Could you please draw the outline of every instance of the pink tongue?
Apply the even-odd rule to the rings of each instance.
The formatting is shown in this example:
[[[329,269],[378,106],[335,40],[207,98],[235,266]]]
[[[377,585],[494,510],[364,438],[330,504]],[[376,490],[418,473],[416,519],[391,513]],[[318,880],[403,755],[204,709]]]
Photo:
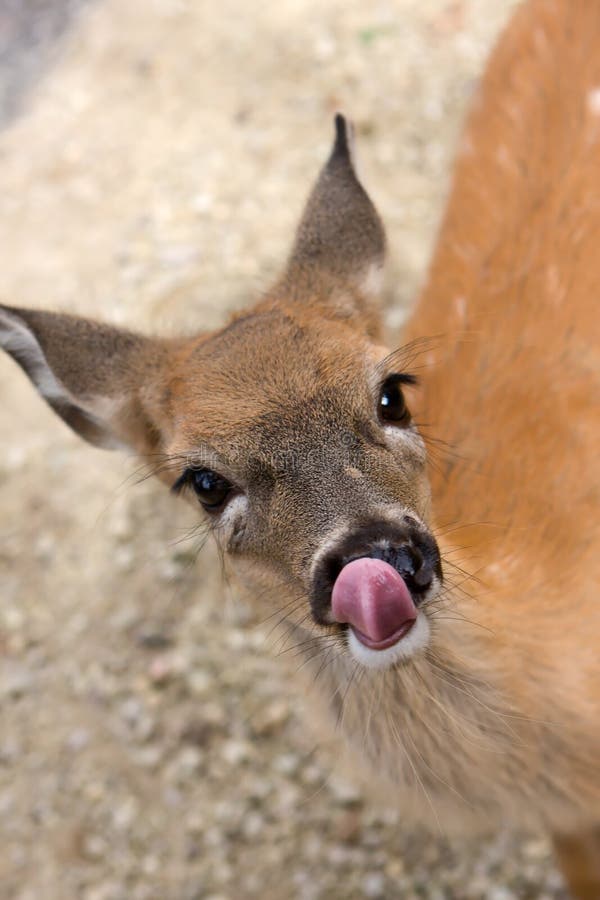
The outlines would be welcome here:
[[[342,569],[335,582],[332,593],[332,612],[335,620],[340,623],[348,623],[358,632],[375,643],[387,640],[403,627],[412,623],[416,619],[417,611],[404,580],[391,565],[383,561],[370,558],[359,558],[349,563]]]

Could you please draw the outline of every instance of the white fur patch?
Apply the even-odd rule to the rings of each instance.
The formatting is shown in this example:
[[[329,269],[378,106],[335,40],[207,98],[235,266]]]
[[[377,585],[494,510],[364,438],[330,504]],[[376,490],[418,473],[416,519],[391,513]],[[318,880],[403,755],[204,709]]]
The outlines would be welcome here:
[[[54,375],[49,366],[42,350],[34,335],[21,320],[4,311],[0,311],[0,346],[8,353],[15,356],[24,366],[29,376],[45,399],[50,403],[62,400],[70,400],[67,392]]]
[[[417,613],[417,618],[411,630],[394,645],[382,650],[376,650],[366,647],[356,636],[352,629],[348,627],[348,649],[355,660],[367,668],[374,669],[384,669],[409,659],[428,645],[430,634],[430,625],[424,613],[420,609]]]
[[[409,448],[416,458],[424,465],[426,461],[426,448],[422,437],[414,427],[404,428],[399,428],[393,425],[384,425],[383,430],[390,449],[395,450],[402,448]]]
[[[98,430],[94,442],[99,446],[113,450],[127,450],[130,448],[109,430],[106,424],[116,414],[121,402],[108,397],[95,397],[84,405],[80,399],[76,401],[68,390],[54,374],[35,335],[20,318],[0,308],[0,346],[20,363],[43,398],[60,413],[60,406],[79,405],[96,425]]]
[[[358,285],[359,290],[365,297],[374,298],[378,297],[382,291],[384,279],[384,269],[382,263],[377,262],[369,265],[363,273]]]
[[[243,528],[248,516],[248,498],[243,494],[238,494],[226,503],[225,507],[219,517],[217,525],[217,531],[218,539],[225,544],[229,542]]]
[[[248,500],[245,495],[239,494],[230,500],[226,505],[219,519],[219,526],[225,528],[232,525],[241,516],[246,516],[248,508]]]

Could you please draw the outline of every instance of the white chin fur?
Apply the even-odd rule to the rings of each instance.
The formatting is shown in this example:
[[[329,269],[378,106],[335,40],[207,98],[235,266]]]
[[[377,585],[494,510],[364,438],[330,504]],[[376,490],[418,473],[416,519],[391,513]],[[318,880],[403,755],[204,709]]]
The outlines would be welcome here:
[[[422,611],[418,611],[415,623],[409,632],[395,644],[388,648],[381,650],[375,650],[367,647],[359,641],[352,629],[348,628],[347,636],[348,648],[353,658],[366,667],[373,669],[383,669],[410,658],[417,652],[425,648],[429,641],[430,629],[429,622]]]

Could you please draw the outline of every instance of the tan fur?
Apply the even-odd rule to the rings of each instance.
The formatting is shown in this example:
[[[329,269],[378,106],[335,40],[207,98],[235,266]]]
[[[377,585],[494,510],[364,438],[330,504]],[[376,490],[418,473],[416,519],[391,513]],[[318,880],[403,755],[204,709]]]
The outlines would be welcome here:
[[[0,307],[0,339],[60,415],[88,440],[126,443],[155,464],[158,477],[171,484],[188,465],[211,467],[234,484],[241,499],[213,521],[216,534],[267,615],[278,612],[289,638],[305,650],[306,666],[330,721],[336,724],[369,778],[378,778],[408,814],[442,827],[488,829],[503,821],[551,830],[572,888],[582,899],[600,895],[600,875],[589,838],[575,836],[597,826],[600,815],[600,692],[598,598],[598,372],[597,247],[600,225],[600,6],[585,0],[533,0],[518,12],[491,59],[461,147],[452,194],[428,281],[399,354],[382,347],[373,296],[386,245],[381,221],[356,176],[344,121],[338,120],[335,148],[311,195],[284,275],[256,307],[237,316],[220,332],[178,341],[155,341],[68,317]],[[390,522],[407,513],[434,530],[443,553],[445,580],[442,591],[423,607],[432,631],[429,646],[405,663],[383,671],[358,670],[338,632],[312,623],[308,603],[316,560],[364,515]],[[379,385],[387,372],[420,371],[423,387],[408,398],[418,429],[384,429],[376,414]]]

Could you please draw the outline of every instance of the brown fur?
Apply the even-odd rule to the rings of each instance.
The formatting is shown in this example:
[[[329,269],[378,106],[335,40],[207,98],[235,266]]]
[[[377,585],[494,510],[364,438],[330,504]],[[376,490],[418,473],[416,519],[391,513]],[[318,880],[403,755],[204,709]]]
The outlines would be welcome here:
[[[338,119],[335,148],[311,195],[285,273],[264,299],[217,333],[178,341],[153,341],[68,317],[0,307],[0,338],[60,415],[86,438],[126,443],[156,463],[158,475],[169,484],[190,464],[214,467],[246,500],[214,520],[215,532],[266,611],[280,611],[284,629],[303,649],[332,719],[365,769],[395,793],[404,810],[443,827],[489,827],[506,820],[555,832],[559,858],[578,897],[600,896],[600,870],[589,849],[592,839],[575,836],[595,827],[600,817],[597,484],[597,314],[596,302],[600,126],[600,6],[585,0],[533,0],[518,12],[491,59],[463,141],[452,195],[428,281],[400,353],[390,355],[379,343],[373,293],[386,246],[380,219],[355,175],[346,124]],[[363,514],[389,520],[406,510],[434,529],[444,555],[445,587],[424,609],[432,628],[430,644],[406,663],[384,671],[358,670],[338,633],[311,623],[307,605],[315,559]],[[377,388],[385,374],[411,367],[422,370],[422,389],[409,399],[421,435],[413,427],[392,438],[376,419]]]

